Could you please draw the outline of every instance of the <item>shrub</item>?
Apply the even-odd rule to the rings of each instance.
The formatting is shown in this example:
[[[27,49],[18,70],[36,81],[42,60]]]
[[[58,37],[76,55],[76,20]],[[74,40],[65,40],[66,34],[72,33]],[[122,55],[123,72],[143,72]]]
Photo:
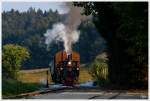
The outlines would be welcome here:
[[[15,79],[17,78],[17,74],[21,67],[21,63],[26,59],[29,58],[29,53],[27,49],[23,47],[18,45],[8,44],[3,46],[2,55],[2,69],[3,77],[7,78],[11,78]]]
[[[90,68],[91,67],[89,71],[89,72],[93,78],[98,84],[98,85],[103,86],[108,83],[108,64],[104,62],[100,62],[97,60],[96,60],[91,64]]]

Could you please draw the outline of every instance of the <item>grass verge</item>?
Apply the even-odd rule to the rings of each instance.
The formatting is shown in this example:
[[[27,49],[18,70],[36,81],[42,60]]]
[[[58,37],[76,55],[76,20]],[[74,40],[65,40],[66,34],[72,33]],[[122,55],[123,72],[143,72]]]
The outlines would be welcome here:
[[[9,79],[4,79],[6,80],[2,80],[2,97],[4,98],[5,97],[17,95],[22,93],[26,93],[31,92],[37,90],[41,87],[41,85],[34,83],[24,83],[20,81]]]

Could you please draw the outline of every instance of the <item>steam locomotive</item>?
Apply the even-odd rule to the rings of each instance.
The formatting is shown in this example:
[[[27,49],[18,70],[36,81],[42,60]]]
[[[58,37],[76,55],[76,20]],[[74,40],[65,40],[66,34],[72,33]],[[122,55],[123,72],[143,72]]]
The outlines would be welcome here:
[[[79,73],[80,57],[78,53],[77,52],[73,52],[70,54],[68,54],[64,51],[60,51],[56,53],[54,57],[54,62],[53,67],[51,71],[51,75],[53,82],[58,83],[60,83],[66,85],[72,85],[78,83]]]

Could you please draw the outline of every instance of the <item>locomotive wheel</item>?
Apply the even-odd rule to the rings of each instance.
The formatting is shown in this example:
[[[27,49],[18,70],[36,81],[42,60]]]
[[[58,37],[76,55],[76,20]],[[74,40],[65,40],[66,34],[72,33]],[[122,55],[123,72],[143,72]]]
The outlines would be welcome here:
[[[56,83],[56,77],[55,73],[53,74],[52,75],[52,81]]]
[[[61,83],[61,81],[60,76],[56,75],[56,74],[55,72],[52,76],[52,81],[55,83]]]

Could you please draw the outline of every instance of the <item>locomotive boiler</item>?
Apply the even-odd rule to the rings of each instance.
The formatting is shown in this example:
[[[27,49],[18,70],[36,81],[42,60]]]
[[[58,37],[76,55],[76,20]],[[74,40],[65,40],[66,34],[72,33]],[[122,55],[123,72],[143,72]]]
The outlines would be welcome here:
[[[50,71],[52,71],[51,75],[52,73],[52,78],[53,82],[57,83],[61,83],[65,85],[72,85],[78,83],[79,73],[80,67],[79,69],[80,63],[80,57],[78,53],[73,51],[73,52],[70,53],[72,54],[68,54],[64,51],[60,51],[56,53],[54,57],[53,69]]]

